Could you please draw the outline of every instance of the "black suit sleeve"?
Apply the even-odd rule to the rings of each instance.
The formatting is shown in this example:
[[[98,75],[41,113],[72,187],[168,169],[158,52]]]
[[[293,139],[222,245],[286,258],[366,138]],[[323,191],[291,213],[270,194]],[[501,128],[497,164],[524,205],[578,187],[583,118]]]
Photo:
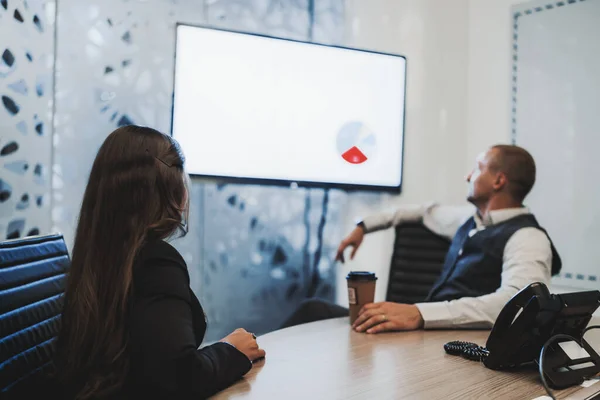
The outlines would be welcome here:
[[[136,279],[134,289],[134,303],[131,312],[131,360],[137,387],[144,387],[152,398],[206,398],[229,386],[249,371],[252,365],[246,356],[232,346],[224,343],[218,343],[199,350],[196,347],[189,287],[189,279],[185,265],[180,265],[176,259],[168,257],[153,257],[142,264],[143,270]]]

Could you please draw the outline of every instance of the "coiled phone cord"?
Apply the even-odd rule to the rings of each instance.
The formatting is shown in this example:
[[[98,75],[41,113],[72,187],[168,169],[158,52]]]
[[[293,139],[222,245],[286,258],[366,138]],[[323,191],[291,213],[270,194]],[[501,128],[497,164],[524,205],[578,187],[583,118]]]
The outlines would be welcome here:
[[[452,341],[444,344],[444,349],[448,354],[460,356],[467,359],[474,361],[482,361],[489,356],[489,351],[484,347],[478,345],[474,343],[461,341]]]

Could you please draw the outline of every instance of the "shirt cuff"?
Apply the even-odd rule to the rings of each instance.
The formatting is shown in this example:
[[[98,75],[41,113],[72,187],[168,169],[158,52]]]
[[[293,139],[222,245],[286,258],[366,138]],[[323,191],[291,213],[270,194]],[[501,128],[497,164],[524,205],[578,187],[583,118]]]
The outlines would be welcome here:
[[[448,307],[448,302],[444,301],[445,302],[419,303],[415,304],[422,316],[424,323],[424,329],[435,329],[448,328],[453,326],[453,320],[452,315]]]
[[[388,228],[390,225],[389,221],[387,221],[379,215],[370,216],[366,217],[361,221],[357,225],[361,226],[365,234],[371,233]]]

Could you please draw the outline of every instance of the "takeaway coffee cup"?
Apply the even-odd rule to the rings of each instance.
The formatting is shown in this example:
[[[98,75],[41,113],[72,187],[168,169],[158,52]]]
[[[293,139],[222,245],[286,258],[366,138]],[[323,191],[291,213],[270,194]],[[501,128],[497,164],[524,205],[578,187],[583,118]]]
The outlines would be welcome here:
[[[348,294],[350,318],[350,324],[353,324],[356,319],[361,308],[366,304],[374,302],[374,297],[377,277],[374,273],[361,271],[356,271],[348,273],[347,277]]]

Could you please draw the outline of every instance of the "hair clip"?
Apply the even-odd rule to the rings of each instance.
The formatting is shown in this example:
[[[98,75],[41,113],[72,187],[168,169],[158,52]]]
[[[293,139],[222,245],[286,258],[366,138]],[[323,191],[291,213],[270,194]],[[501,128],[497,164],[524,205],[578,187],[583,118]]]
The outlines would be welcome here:
[[[155,156],[153,156],[154,158],[162,163],[166,166],[170,168],[171,167],[173,167],[173,164],[170,164],[159,158]],[[149,150],[147,149],[146,148],[146,153],[150,154]]]

